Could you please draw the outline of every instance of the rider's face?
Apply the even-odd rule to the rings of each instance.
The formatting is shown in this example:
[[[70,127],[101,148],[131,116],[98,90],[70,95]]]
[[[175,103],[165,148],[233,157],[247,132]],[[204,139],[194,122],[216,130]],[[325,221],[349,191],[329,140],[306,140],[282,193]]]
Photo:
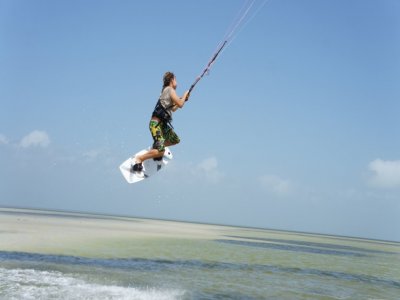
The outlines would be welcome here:
[[[172,85],[175,90],[177,87],[177,81],[175,76],[172,81]]]

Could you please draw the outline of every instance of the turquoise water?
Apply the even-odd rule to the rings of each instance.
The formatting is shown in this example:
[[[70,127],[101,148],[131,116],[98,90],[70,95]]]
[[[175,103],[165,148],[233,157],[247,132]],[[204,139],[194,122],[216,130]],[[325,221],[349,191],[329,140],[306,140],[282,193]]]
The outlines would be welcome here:
[[[90,251],[84,250],[84,240],[81,247],[75,251],[46,250],[21,251],[0,248],[0,299],[7,299],[400,299],[400,243],[257,229],[222,227],[216,229],[212,238],[190,238],[174,235],[134,238],[120,237],[100,243]],[[179,223],[184,228],[191,225],[187,223]],[[0,229],[0,237],[7,231]],[[196,224],[200,229],[205,225]],[[135,218],[131,222],[141,222]]]

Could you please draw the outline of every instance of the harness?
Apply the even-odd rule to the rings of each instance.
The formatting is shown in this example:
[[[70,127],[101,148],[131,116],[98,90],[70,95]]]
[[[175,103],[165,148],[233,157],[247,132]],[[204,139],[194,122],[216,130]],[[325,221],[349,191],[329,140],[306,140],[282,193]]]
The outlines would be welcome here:
[[[170,114],[168,113],[168,109],[172,108],[173,106],[173,104],[172,104],[166,108],[162,105],[160,99],[157,102],[157,103],[152,114],[152,117],[156,117],[166,124],[168,124],[172,129],[173,127],[171,123],[172,121],[172,118]]]

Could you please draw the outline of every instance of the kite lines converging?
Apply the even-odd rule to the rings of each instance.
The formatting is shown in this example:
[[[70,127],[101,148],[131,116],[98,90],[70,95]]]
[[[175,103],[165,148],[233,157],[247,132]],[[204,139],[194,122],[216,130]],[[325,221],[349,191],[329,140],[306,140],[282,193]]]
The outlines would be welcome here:
[[[218,45],[217,50],[213,54],[211,58],[202,72],[195,80],[191,86],[189,90],[189,96],[192,91],[196,85],[203,77],[203,76],[209,72],[216,59],[223,49],[236,38],[239,33],[258,13],[268,1],[268,0],[259,1],[255,0],[246,0],[243,6],[239,12],[236,18],[230,27],[222,40]]]

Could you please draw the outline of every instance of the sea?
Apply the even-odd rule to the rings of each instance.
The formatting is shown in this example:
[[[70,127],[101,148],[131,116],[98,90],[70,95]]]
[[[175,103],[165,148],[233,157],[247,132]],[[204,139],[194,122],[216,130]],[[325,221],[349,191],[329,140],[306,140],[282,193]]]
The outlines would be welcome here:
[[[124,217],[81,215],[41,212],[0,211],[0,239],[8,238],[0,242],[0,299],[155,299],[159,300],[188,299],[400,299],[400,243],[395,242],[272,230],[174,222],[172,227],[168,227],[168,221],[146,220]],[[116,224],[123,224],[113,234],[116,238],[106,238],[88,247],[87,241],[94,237],[94,232],[110,235],[106,228]],[[92,234],[85,235],[75,230],[75,226],[88,227],[90,223]],[[41,239],[56,243],[53,247],[40,248]],[[33,229],[40,238],[39,242],[28,241]],[[130,232],[132,223],[132,230],[140,225],[142,229],[140,236]],[[17,237],[26,234],[22,243]],[[181,233],[175,233],[173,228],[178,228]]]

